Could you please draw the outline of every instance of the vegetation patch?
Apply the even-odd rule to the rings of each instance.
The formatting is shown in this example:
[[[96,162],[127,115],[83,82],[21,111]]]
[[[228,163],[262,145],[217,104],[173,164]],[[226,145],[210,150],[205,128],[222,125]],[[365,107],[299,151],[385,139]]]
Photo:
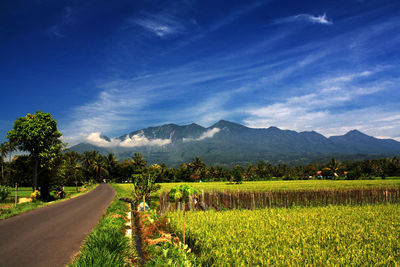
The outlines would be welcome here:
[[[79,254],[69,266],[83,267],[86,266],[130,266],[130,261],[133,257],[133,250],[129,238],[125,236],[126,215],[129,210],[129,206],[118,199],[129,195],[128,189],[117,185],[112,185],[117,192],[116,196],[97,226],[91,232],[82,246]]]
[[[200,190],[207,191],[217,191],[221,192],[232,191],[294,191],[334,189],[370,188],[368,187],[377,188],[387,188],[400,187],[400,179],[388,179],[383,180],[379,179],[380,180],[291,180],[285,181],[281,180],[275,181],[271,180],[267,181],[245,181],[241,184],[237,184],[225,182],[208,182],[196,183],[195,187]],[[160,192],[169,192],[171,189],[185,183],[160,183],[161,187]]]
[[[400,232],[400,206],[395,203],[385,205],[347,206],[332,206],[324,207],[283,209],[243,210],[234,210],[223,212],[212,210],[204,212],[198,212],[190,211],[186,213],[186,237],[188,244],[196,253],[204,266],[260,266],[264,265],[293,266],[315,265],[368,266],[374,265],[397,266],[400,262],[399,238]],[[172,227],[179,237],[182,237],[182,212],[167,213]]]
[[[153,210],[149,212],[140,213],[140,223],[142,238],[146,255],[146,266],[183,266],[187,267],[194,266],[200,266],[200,264],[196,257],[191,251],[188,245],[183,244],[177,236],[171,232],[168,220],[165,216],[161,217]]]

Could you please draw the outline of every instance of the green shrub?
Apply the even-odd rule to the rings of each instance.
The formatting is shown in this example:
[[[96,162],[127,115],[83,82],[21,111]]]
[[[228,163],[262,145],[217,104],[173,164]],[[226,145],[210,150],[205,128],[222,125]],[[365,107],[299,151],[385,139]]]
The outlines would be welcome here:
[[[8,188],[4,186],[0,186],[0,201],[4,201],[8,196],[10,193],[10,192]]]

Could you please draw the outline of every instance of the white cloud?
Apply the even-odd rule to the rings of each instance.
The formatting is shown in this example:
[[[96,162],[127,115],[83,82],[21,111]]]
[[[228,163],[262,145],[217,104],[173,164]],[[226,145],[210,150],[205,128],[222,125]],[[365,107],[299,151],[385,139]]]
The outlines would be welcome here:
[[[163,146],[171,143],[171,139],[153,139],[149,140],[143,133],[136,134],[131,137],[127,136],[123,141],[114,138],[110,138],[110,141],[106,140],[107,139],[102,138],[100,132],[95,132],[88,135],[85,140],[85,143],[87,143],[101,147],[128,147],[151,146]]]
[[[367,77],[372,75],[376,73],[378,70],[373,71],[369,70],[368,70],[357,73],[349,74],[336,77],[328,79],[322,82],[322,84],[329,84],[341,82],[349,82],[359,78]]]
[[[200,137],[196,138],[183,138],[183,142],[186,142],[199,141],[203,140],[207,138],[211,138],[222,129],[216,128],[212,128],[203,133]]]
[[[153,139],[149,140],[143,133],[139,133],[139,134],[134,135],[131,137],[127,136],[126,139],[119,144],[122,147],[129,147],[148,146],[163,146],[171,143],[171,139]]]
[[[317,16],[312,15],[308,14],[300,14],[292,16],[282,18],[275,20],[275,23],[278,24],[284,23],[301,22],[307,22],[315,24],[333,25],[331,24],[333,24],[332,20],[329,20],[325,13],[323,15]]]
[[[113,139],[110,140],[112,141],[107,141],[107,140],[102,138],[100,132],[93,132],[86,137],[85,142],[86,143],[87,143],[101,147],[113,147],[118,146],[119,142],[119,140]]]

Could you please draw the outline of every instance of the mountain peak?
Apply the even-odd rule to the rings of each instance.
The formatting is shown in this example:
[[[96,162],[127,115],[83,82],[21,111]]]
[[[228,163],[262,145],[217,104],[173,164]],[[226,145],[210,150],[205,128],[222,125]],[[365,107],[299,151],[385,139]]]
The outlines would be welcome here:
[[[221,128],[221,129],[225,127],[228,128],[234,128],[238,129],[240,128],[242,129],[247,128],[247,127],[240,124],[224,120],[221,120],[219,121],[213,125],[208,128]]]
[[[277,127],[273,126],[271,126],[267,128],[267,130],[272,131],[283,131]]]
[[[363,136],[367,135],[355,129],[354,129],[352,130],[351,130],[344,135],[346,136]]]

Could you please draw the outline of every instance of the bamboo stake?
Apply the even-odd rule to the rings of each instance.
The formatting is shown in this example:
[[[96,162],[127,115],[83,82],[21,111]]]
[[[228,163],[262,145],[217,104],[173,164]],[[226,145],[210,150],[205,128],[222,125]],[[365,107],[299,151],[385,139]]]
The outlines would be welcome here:
[[[17,206],[18,198],[18,190],[17,183],[15,183],[15,206]]]
[[[185,246],[185,203],[183,206],[183,243]]]

